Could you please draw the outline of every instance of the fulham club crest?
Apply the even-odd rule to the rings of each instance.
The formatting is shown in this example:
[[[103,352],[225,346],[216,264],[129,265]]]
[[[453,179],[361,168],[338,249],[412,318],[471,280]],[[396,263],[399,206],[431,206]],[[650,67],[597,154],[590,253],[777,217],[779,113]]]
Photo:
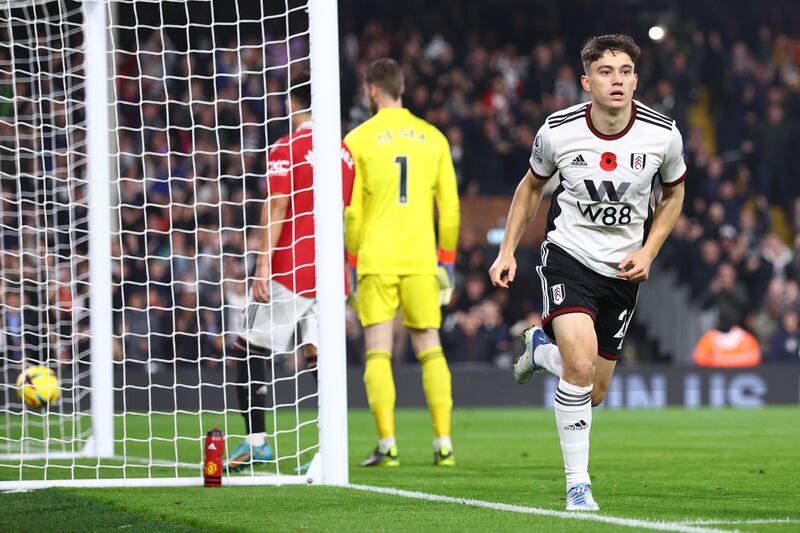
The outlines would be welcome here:
[[[563,284],[557,284],[551,287],[551,292],[553,301],[556,305],[560,305],[564,301],[565,297],[565,288]]]
[[[632,169],[637,173],[644,169],[646,161],[646,154],[640,153],[632,153],[630,163]]]

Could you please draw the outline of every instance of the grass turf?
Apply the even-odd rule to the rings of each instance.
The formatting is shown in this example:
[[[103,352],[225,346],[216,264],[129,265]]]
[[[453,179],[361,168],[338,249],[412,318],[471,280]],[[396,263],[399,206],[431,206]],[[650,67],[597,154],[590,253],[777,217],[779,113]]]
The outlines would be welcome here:
[[[679,409],[628,411],[596,410],[594,417],[591,468],[595,493],[605,515],[652,520],[679,521],[697,519],[737,520],[794,519],[790,524],[709,525],[713,528],[766,532],[800,528],[800,505],[796,502],[800,486],[800,428],[796,406],[753,410],[687,410]],[[20,512],[0,513],[0,530],[19,530],[19,516],[36,517],[36,528],[47,531],[110,529],[120,527],[154,531],[178,528],[241,531],[287,530],[470,531],[539,529],[553,531],[619,531],[619,525],[574,521],[416,500],[331,487],[238,487],[234,488],[62,489],[0,495],[0,506]],[[399,469],[363,469],[355,465],[374,447],[375,436],[370,414],[358,409],[350,412],[350,481],[356,483],[558,510],[563,510],[564,486],[559,447],[550,409],[460,409],[455,412],[453,433],[458,465],[455,469],[436,469],[432,464],[430,418],[425,410],[398,410],[397,424],[402,465]],[[0,471],[2,478],[13,479],[9,472]],[[194,427],[192,420],[180,420],[187,427]]]

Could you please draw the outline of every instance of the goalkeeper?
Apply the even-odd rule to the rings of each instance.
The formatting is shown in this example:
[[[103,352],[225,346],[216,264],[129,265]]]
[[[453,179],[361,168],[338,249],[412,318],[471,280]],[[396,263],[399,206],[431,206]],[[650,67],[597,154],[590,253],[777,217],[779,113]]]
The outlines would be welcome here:
[[[274,355],[287,355],[302,347],[307,367],[316,370],[318,334],[316,297],[313,186],[314,175],[311,165],[312,136],[310,78],[306,71],[293,78],[290,85],[288,102],[293,133],[278,140],[268,153],[266,199],[262,209],[260,227],[260,250],[242,322],[245,330],[233,344],[237,357],[238,377],[236,391],[240,410],[244,418],[246,439],[233,449],[226,464],[228,470],[235,471],[274,459],[274,454],[267,440],[265,419],[268,391],[267,366]],[[354,167],[351,154],[342,147],[342,178],[345,203],[349,201],[352,188]]]
[[[424,393],[433,419],[434,433],[434,464],[444,466],[455,465],[451,437],[451,376],[440,342],[441,304],[446,304],[452,290],[456,249],[460,219],[456,178],[447,140],[441,132],[403,107],[404,78],[400,67],[392,58],[374,60],[366,69],[365,87],[374,116],[348,134],[344,140],[355,161],[356,172],[351,205],[345,209],[345,239],[348,252],[357,258],[358,314],[365,331],[366,363],[364,378],[369,405],[375,419],[379,436],[378,446],[361,466],[399,466],[399,457],[394,424],[395,388],[391,367],[392,321],[400,306],[404,325],[408,327],[416,357],[421,366]],[[436,238],[434,228],[434,199],[439,213],[438,268]]]

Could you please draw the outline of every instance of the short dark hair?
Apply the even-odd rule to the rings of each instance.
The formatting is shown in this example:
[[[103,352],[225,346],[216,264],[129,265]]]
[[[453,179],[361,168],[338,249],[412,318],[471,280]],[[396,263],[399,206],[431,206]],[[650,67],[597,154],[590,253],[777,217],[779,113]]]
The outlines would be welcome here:
[[[367,66],[365,79],[367,84],[373,84],[389,96],[395,99],[400,98],[405,89],[404,77],[401,66],[394,59],[388,58],[382,58],[373,61]]]
[[[622,52],[627,54],[635,64],[641,53],[641,49],[631,37],[623,34],[610,34],[608,35],[596,36],[587,41],[581,52],[581,59],[585,72],[588,72],[591,64],[600,59],[607,51],[616,52]]]
[[[302,70],[291,78],[289,90],[289,97],[297,102],[302,109],[310,109],[311,103],[311,93],[310,72],[307,70]]]

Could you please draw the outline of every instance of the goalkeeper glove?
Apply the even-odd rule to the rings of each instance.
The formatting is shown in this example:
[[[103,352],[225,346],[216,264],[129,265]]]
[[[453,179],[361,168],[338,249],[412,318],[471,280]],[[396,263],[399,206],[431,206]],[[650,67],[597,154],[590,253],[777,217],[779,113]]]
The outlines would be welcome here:
[[[450,303],[455,287],[455,251],[446,251],[439,249],[439,262],[437,270],[437,279],[440,287],[439,294],[439,306],[445,306]]]

